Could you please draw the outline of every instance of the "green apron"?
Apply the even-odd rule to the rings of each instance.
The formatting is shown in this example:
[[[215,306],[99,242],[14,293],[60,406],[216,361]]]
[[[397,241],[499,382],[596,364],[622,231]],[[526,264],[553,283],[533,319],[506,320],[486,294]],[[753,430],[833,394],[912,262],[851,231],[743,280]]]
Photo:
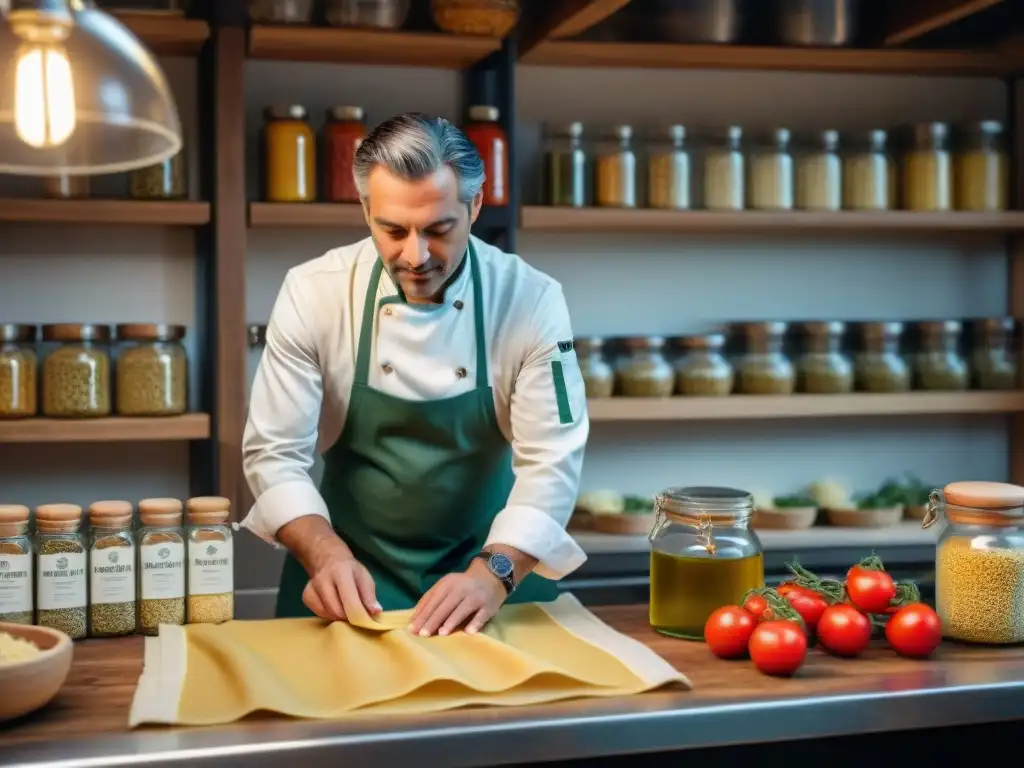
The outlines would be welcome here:
[[[410,401],[370,388],[368,378],[376,315],[380,308],[376,298],[383,263],[377,258],[367,289],[352,390],[342,436],[324,455],[324,473],[320,488],[334,529],[374,578],[377,599],[385,610],[411,609],[433,584],[449,573],[464,571],[483,546],[494,518],[505,506],[514,481],[510,447],[498,426],[488,374],[480,269],[471,243],[468,252],[473,286],[476,345],[476,388],[460,395],[434,401]],[[277,617],[312,616],[301,598],[310,576],[291,554],[284,564],[276,610]],[[557,598],[558,588],[555,582],[530,573],[517,587],[508,602],[544,602]],[[397,298],[387,297],[380,304],[394,302]]]

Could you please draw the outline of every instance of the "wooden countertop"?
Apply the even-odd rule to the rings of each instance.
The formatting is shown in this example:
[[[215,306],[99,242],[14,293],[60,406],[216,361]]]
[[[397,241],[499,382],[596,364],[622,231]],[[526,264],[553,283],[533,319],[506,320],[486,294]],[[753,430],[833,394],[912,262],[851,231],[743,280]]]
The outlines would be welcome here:
[[[654,633],[647,624],[646,605],[597,608],[593,612],[617,629],[643,642],[689,677],[695,687],[690,692],[666,691],[614,700],[580,700],[536,707],[463,710],[422,717],[375,719],[356,717],[331,722],[294,720],[268,715],[217,728],[127,728],[129,707],[142,667],[142,637],[77,642],[72,670],[63,690],[48,707],[16,722],[0,725],[0,752],[17,763],[90,753],[95,758],[115,752],[147,756],[138,763],[159,766],[175,750],[245,745],[250,758],[254,743],[261,743],[280,758],[284,754],[273,744],[310,739],[309,748],[329,747],[334,758],[369,748],[373,734],[386,735],[389,748],[410,748],[395,735],[405,732],[426,748],[432,734],[442,741],[491,729],[512,734],[520,749],[535,749],[509,726],[533,727],[541,739],[546,728],[597,726],[604,722],[602,737],[622,741],[631,731],[625,727],[608,737],[609,719],[639,728],[645,719],[657,718],[659,738],[680,738],[664,717],[689,717],[707,743],[716,717],[726,717],[730,743],[794,737],[818,733],[786,734],[770,727],[813,729],[815,720],[827,716],[827,733],[907,729],[942,724],[947,716],[957,722],[991,722],[1024,717],[1024,647],[990,648],[944,644],[932,660],[911,662],[880,646],[856,660],[836,659],[812,649],[804,668],[791,680],[761,676],[748,661],[730,662],[715,659],[703,644],[669,639]],[[609,747],[596,748],[578,734],[573,740],[562,738],[556,743],[568,750],[560,758],[616,753]],[[759,716],[736,721],[736,706]],[[705,746],[690,738],[674,748]],[[784,719],[771,716],[779,710],[790,712]],[[808,708],[794,719],[792,707]],[[384,753],[358,752],[361,759]],[[919,695],[929,694],[929,704],[924,707]],[[860,703],[855,717],[849,708]]]

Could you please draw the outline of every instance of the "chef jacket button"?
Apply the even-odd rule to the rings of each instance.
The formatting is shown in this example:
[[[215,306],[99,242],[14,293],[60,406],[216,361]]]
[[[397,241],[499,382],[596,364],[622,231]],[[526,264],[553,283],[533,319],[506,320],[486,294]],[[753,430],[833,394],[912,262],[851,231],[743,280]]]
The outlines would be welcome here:
[[[385,374],[390,374],[392,373],[394,369],[393,368],[390,364],[386,363],[382,365],[382,369]]]
[[[467,371],[464,367],[459,367],[456,371],[457,378],[464,379],[467,375]]]
[[[385,315],[390,316],[393,314],[393,310],[389,307],[386,307],[384,311]]]
[[[456,310],[460,310],[464,308],[464,303],[460,300],[455,300],[453,304],[453,305]]]

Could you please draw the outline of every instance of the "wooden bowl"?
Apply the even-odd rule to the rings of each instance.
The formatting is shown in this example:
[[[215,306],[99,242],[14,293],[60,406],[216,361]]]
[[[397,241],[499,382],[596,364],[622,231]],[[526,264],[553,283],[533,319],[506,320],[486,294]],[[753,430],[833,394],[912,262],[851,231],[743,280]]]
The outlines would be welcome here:
[[[641,514],[632,514],[628,513],[609,515],[594,515],[593,530],[607,534],[630,535],[645,535],[649,534],[655,522],[656,516],[654,512]]]
[[[927,505],[909,505],[905,507],[905,517],[914,520],[924,520],[927,514]]]
[[[73,655],[73,643],[65,633],[50,628],[4,623],[0,623],[0,632],[28,640],[38,646],[43,652],[33,658],[18,662],[0,664],[0,722],[22,716],[38,709],[50,702],[58,692],[68,676]]]
[[[838,527],[871,527],[875,528],[896,526],[902,520],[904,508],[900,505],[889,508],[873,509],[831,509],[827,510],[829,524]]]
[[[755,529],[776,529],[797,530],[806,529],[812,527],[817,519],[818,511],[817,507],[793,507],[789,508],[756,509],[752,522]]]

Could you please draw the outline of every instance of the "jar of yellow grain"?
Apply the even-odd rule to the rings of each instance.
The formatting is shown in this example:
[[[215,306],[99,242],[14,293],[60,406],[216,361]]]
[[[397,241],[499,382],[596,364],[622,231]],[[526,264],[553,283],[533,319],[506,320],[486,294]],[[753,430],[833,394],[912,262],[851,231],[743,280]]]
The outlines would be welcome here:
[[[1010,644],[1024,642],[1024,487],[995,482],[955,482],[931,493],[923,526],[928,527],[944,516],[946,525],[937,544],[936,557],[936,606],[946,637],[960,641],[989,644]]]
[[[116,333],[120,348],[116,363],[116,412],[123,416],[156,417],[182,414],[186,411],[188,382],[187,356],[181,342],[186,334],[185,326],[157,324],[124,324],[117,326]]]
[[[36,327],[30,325],[0,324],[0,419],[16,419],[34,416],[37,410],[37,359],[35,351],[36,335]]]
[[[42,382],[42,411],[45,416],[59,418],[109,417],[111,410],[111,390],[109,350],[110,328],[102,325],[62,323],[42,326],[43,342],[50,346],[43,363]]]

